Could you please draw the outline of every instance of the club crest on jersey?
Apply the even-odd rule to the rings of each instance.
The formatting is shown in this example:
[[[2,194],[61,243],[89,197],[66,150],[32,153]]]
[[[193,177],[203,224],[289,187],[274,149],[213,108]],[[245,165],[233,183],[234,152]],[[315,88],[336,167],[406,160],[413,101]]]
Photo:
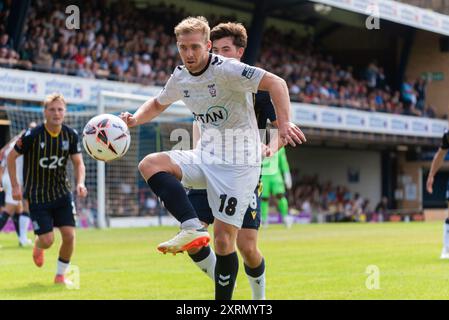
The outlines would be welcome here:
[[[216,93],[215,84],[210,84],[212,85],[208,85],[210,95],[212,96],[210,97],[216,97]]]
[[[42,143],[41,141],[40,146],[42,150],[45,146],[45,143],[43,142]]]
[[[63,140],[62,143],[62,150],[66,150],[65,151],[69,149],[69,141],[67,140]]]
[[[184,94],[184,97],[190,97],[189,92],[188,90],[183,90]]]
[[[228,118],[228,112],[225,107],[219,106],[211,106],[207,111],[205,114],[199,114],[193,113],[194,117],[194,120],[205,124],[210,124],[214,126],[219,126],[225,122]]]

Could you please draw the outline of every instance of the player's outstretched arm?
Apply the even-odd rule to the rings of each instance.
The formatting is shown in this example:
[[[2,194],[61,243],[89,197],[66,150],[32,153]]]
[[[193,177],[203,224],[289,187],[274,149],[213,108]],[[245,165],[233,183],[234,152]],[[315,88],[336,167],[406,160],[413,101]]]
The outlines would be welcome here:
[[[434,156],[431,166],[427,181],[426,186],[427,191],[431,194],[433,193],[433,187],[434,177],[442,165],[444,161],[444,159],[449,149],[445,149],[439,148],[435,155]]]
[[[160,114],[166,109],[167,109],[169,105],[163,105],[158,102],[156,98],[151,98],[139,107],[137,111],[133,115],[128,112],[121,113],[120,118],[130,127],[134,127],[145,123],[150,121],[155,118]]]
[[[12,149],[8,156],[7,161],[7,166],[10,179],[12,188],[12,195],[14,200],[22,200],[22,192],[21,187],[18,182],[16,174],[16,159],[22,154],[20,154],[14,149]]]
[[[269,72],[266,72],[260,81],[258,89],[260,90],[269,92],[276,112],[276,118],[279,130],[280,140],[283,145],[289,144],[296,147],[296,143],[301,144],[306,141],[305,135],[303,133],[296,125],[291,122],[290,115],[290,100],[288,88],[286,82],[279,77]]]
[[[81,153],[71,154],[71,160],[73,164],[75,174],[76,182],[76,191],[78,196],[82,197],[86,197],[87,195],[87,189],[85,185],[85,167]]]

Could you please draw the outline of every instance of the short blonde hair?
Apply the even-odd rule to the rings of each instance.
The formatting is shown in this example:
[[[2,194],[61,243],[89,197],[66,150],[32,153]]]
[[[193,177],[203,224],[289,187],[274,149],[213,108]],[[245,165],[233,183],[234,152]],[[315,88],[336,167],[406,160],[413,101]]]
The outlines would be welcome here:
[[[205,42],[209,41],[210,37],[210,28],[208,22],[206,18],[202,16],[195,17],[188,17],[183,20],[175,27],[174,32],[177,39],[180,35],[193,33],[195,32],[199,32],[203,34],[205,38]]]
[[[59,93],[53,93],[51,94],[46,96],[46,97],[43,103],[44,108],[47,108],[49,104],[55,101],[60,101],[65,105],[66,105],[66,101],[63,95]]]

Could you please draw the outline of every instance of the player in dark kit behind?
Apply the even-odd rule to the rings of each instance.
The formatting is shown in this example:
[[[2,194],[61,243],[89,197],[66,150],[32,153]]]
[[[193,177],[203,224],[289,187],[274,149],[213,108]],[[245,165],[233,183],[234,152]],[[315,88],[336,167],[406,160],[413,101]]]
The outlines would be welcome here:
[[[237,246],[244,260],[245,272],[247,275],[252,291],[252,298],[255,300],[261,300],[266,298],[265,291],[265,264],[264,259],[257,245],[257,233],[261,223],[260,200],[260,193],[262,189],[260,181],[258,186],[254,192],[253,197],[245,214],[241,230],[238,231],[237,242]],[[247,32],[242,24],[228,22],[230,23],[222,23],[214,27],[211,31],[212,51],[216,54],[229,58],[241,59],[247,44]],[[259,129],[266,129],[268,119],[276,127],[276,114],[269,93],[265,91],[260,91],[253,96],[254,100],[254,107]],[[196,211],[200,220],[208,226],[214,222],[214,216],[209,206],[206,190],[199,190],[191,189],[188,195],[189,199]],[[214,271],[216,258],[214,253],[208,245],[199,249],[195,248],[188,251],[190,257],[197,266],[206,273],[210,278],[214,279]],[[196,142],[199,130],[198,126],[194,122],[194,141]],[[274,152],[278,150],[268,150]]]
[[[70,282],[65,277],[74,248],[75,234],[75,208],[72,196],[70,184],[68,180],[66,167],[69,157],[73,164],[76,180],[76,191],[78,196],[87,197],[87,190],[84,184],[85,178],[85,168],[82,157],[78,134],[75,130],[63,124],[66,112],[66,103],[63,96],[59,94],[48,95],[44,103],[44,113],[45,123],[25,132],[18,141],[8,157],[8,167],[13,193],[13,199],[22,200],[22,191],[16,176],[15,160],[22,154],[24,155],[24,183],[25,195],[29,202],[29,208],[35,234],[37,235],[33,251],[33,261],[40,268],[44,262],[44,250],[50,248],[54,241],[53,227],[59,227],[62,238],[62,244],[60,248],[55,279],[55,283],[66,284]]]

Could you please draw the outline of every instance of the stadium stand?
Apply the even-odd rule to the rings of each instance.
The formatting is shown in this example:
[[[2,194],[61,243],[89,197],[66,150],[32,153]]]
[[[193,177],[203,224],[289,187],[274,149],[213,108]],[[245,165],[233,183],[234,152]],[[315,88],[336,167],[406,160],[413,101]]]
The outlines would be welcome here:
[[[257,64],[283,77],[288,83],[292,100],[303,104],[300,111],[295,113],[295,121],[302,123],[320,118],[338,125],[331,127],[320,127],[320,122],[302,128],[310,139],[309,145],[327,148],[328,143],[338,148],[374,146],[386,154],[389,150],[394,153],[397,143],[423,147],[436,141],[434,137],[419,137],[415,129],[411,134],[388,136],[385,131],[388,117],[374,112],[417,116],[412,121],[424,121],[417,124],[409,122],[411,117],[397,118],[403,128],[431,128],[423,118],[437,118],[437,113],[425,98],[432,96],[429,92],[439,84],[423,77],[421,72],[408,72],[414,76],[402,80],[399,68],[390,68],[378,55],[356,62],[328,52],[332,49],[311,33],[288,31],[271,25],[265,29]],[[12,1],[0,1],[0,67],[44,72],[80,77],[69,79],[75,82],[79,79],[120,81],[123,86],[135,83],[151,86],[156,90],[165,83],[176,65],[180,64],[172,27],[190,12],[173,5],[149,3],[141,9],[137,2],[96,0],[82,3],[81,29],[69,30],[65,25],[66,14],[64,9],[71,2],[63,0],[31,2],[23,32],[23,40],[18,47],[7,34],[6,21]],[[341,221],[347,219],[355,221],[369,220],[375,203],[379,197],[353,188],[351,190],[341,182],[327,183],[314,181],[303,176],[289,194],[293,210],[309,210],[327,215],[330,221]],[[151,216],[161,211],[152,193],[143,186],[139,185],[136,179],[111,185],[108,192],[117,196],[106,202],[106,212],[112,212],[110,216]],[[351,132],[351,126],[341,128],[342,120],[347,125],[355,122],[362,126],[381,123],[382,132]],[[74,82],[74,104],[83,104],[93,87],[84,89]],[[207,14],[211,26],[223,21],[237,21],[236,16]],[[84,208],[87,216],[96,216],[97,205],[94,201],[77,205]],[[389,207],[396,207],[394,196],[395,177],[390,177],[388,197]],[[28,91],[42,89],[43,85],[30,81]],[[344,112],[332,108],[309,108],[309,104],[344,108]],[[36,102],[29,102],[18,100],[16,105],[37,107]],[[167,139],[169,135],[161,125],[161,140]],[[441,116],[442,103],[435,103]],[[327,109],[326,114],[313,113]],[[369,112],[357,113],[346,109]],[[11,102],[5,99],[5,106]],[[358,190],[360,197],[354,195]]]
[[[289,201],[291,209],[301,212],[305,212],[314,215],[324,214],[326,221],[334,221],[338,222],[345,221],[366,221],[367,214],[372,212],[368,200],[364,198],[358,193],[352,194],[346,186],[335,185],[330,181],[320,184],[318,175],[310,176],[305,175],[300,178],[296,177],[294,186],[289,192]]]
[[[138,10],[129,2],[117,2],[105,7],[102,1],[89,1],[83,9],[82,28],[78,31],[65,29],[65,16],[62,10],[64,1],[47,2],[37,1],[30,10],[23,41],[18,53],[9,47],[7,34],[0,30],[0,65],[4,67],[26,69],[72,75],[87,78],[106,79],[160,86],[165,83],[176,65],[180,64],[174,36],[171,31],[176,22],[187,13],[182,9],[162,4],[145,10]],[[326,54],[312,38],[299,37],[295,32],[284,33],[272,27],[265,31],[261,54],[257,63],[266,69],[282,76],[288,83],[293,101],[363,110],[428,117],[436,117],[434,107],[426,105],[425,94],[427,82],[421,78],[406,83],[398,90],[394,90],[383,68],[374,61],[366,66],[365,70],[355,70],[349,65],[344,66],[333,61],[333,57]],[[235,17],[209,16],[211,26],[220,21],[236,20]]]

